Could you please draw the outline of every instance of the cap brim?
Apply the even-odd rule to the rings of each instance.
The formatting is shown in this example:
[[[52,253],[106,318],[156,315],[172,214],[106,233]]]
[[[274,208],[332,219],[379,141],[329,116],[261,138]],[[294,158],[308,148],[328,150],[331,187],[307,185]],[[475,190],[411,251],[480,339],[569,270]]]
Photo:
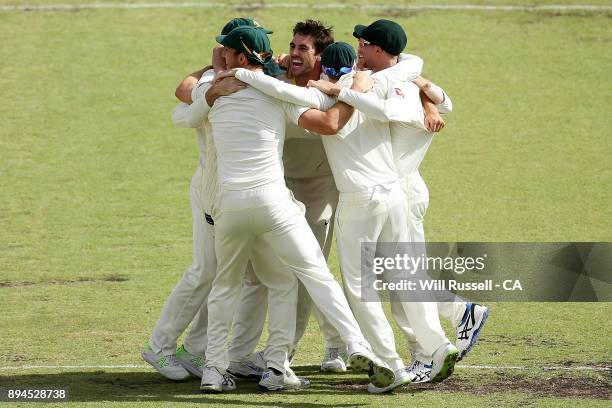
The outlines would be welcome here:
[[[273,34],[273,31],[266,28],[263,28],[264,32],[267,34]]]
[[[223,40],[228,36],[226,35],[218,35],[216,36],[216,40],[219,44],[223,44]]]
[[[353,36],[356,38],[360,38],[361,37],[363,32],[367,27],[364,25],[357,24],[354,28]]]

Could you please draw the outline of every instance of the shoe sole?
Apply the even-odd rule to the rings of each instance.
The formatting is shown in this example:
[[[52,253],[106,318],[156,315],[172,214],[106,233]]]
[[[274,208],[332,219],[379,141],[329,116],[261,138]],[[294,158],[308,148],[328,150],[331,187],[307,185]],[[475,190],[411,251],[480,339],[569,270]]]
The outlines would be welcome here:
[[[363,355],[357,354],[359,355],[353,355],[349,357],[351,369],[357,371],[364,371],[368,373],[370,382],[375,386],[379,388],[384,388],[392,384],[395,380],[395,375],[392,369],[386,367],[377,365],[370,359]]]
[[[324,373],[343,373],[347,371],[347,369],[346,368],[332,367],[327,367],[321,366],[320,371]]]
[[[435,383],[436,382],[440,382],[449,377],[453,373],[455,364],[458,356],[459,352],[455,349],[446,355],[443,361],[442,366],[440,370],[429,382]]]
[[[302,390],[310,387],[310,385],[306,386],[301,386],[303,385],[297,386],[266,386],[259,384],[258,383],[258,387],[261,391],[268,392],[272,392],[291,391]]]
[[[223,392],[222,388],[221,390],[214,388],[212,388],[214,386],[201,386],[200,389],[201,392],[207,394],[219,394]],[[211,388],[207,388],[208,387],[209,387]]]
[[[457,361],[461,361],[471,350],[475,344],[488,317],[489,311],[486,307],[479,325],[475,330],[470,343],[466,349],[462,351],[460,355],[458,356]]]
[[[217,386],[213,385],[201,385],[199,390],[203,393],[217,394],[225,392],[230,392],[235,390],[236,388],[229,389],[217,388]]]
[[[374,394],[378,394],[389,393],[398,388],[402,386],[407,385],[411,383],[411,379],[407,378],[401,382],[397,384],[394,384],[391,386],[383,388],[380,390],[372,390],[368,387],[368,392]]]
[[[141,356],[145,362],[146,362],[155,368],[156,371],[167,379],[175,381],[180,381],[184,380],[189,377],[189,372],[186,372],[186,375],[182,377],[173,378],[165,374],[161,371],[162,369],[157,363],[155,359],[151,357],[149,357],[149,354],[143,351],[142,353],[141,351]]]

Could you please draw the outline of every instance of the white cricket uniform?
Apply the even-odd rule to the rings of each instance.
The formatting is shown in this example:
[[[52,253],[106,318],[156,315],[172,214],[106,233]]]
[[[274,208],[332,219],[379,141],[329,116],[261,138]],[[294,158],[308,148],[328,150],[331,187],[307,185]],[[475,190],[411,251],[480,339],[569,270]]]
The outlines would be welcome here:
[[[216,148],[213,141],[212,130],[208,117],[209,107],[205,100],[204,95],[211,84],[201,82],[192,92],[193,105],[180,104],[175,113],[175,119],[180,125],[188,127],[202,127],[207,129],[206,147],[208,167],[202,182],[204,194],[201,199],[204,204],[206,221],[210,224],[206,242],[206,251],[216,272],[216,255],[214,246],[215,234],[213,217],[214,209],[214,200],[218,193]],[[294,322],[277,313],[272,313],[270,317],[268,346],[265,355],[271,366],[283,371],[286,358],[286,351],[293,344],[287,338],[283,327],[293,327]],[[207,291],[197,294],[198,298],[202,303],[200,311],[193,323],[190,333],[186,338],[184,344],[188,351],[197,350],[199,355],[204,355],[207,343],[208,312],[207,299],[211,284]],[[273,271],[285,268],[276,255],[268,248],[264,250],[255,251],[248,263],[246,271],[247,276],[254,275],[254,269],[261,271]],[[269,302],[271,308],[275,310],[284,310],[287,306],[287,285],[269,291],[271,298]],[[289,286],[297,284],[294,278]],[[265,252],[265,256],[261,256],[260,252]],[[264,282],[269,283],[267,277]]]
[[[205,213],[210,211],[210,197],[214,197],[216,189],[216,158],[209,125],[200,121],[196,130],[196,141],[200,154],[199,165],[192,178],[190,189],[190,200],[192,209],[193,229],[193,262],[166,300],[150,339],[151,348],[156,352],[161,352],[165,355],[175,354],[178,338],[184,331],[205,302],[211,287],[216,269],[212,226],[205,221]],[[194,326],[183,342],[188,351],[197,355],[204,355],[206,340],[206,308],[204,308],[194,322]],[[176,108],[172,116],[173,122],[178,126],[189,127],[188,105],[181,103]],[[211,70],[204,73],[199,81],[199,85],[211,82],[215,72]]]
[[[405,81],[401,65],[397,65],[372,75],[376,80],[375,93],[365,98],[350,91],[338,99],[344,100],[374,119],[389,122],[394,159],[407,201],[409,213],[409,222],[408,226],[410,241],[424,243],[423,219],[428,205],[428,190],[418,171],[420,165],[433,138],[433,134],[425,129],[423,108],[420,100],[419,89],[414,83]],[[426,336],[418,336],[418,342],[408,316],[398,302],[392,302],[392,312],[410,347],[422,361],[431,361],[431,348],[426,345],[429,341]],[[438,302],[438,313],[448,319],[456,326],[461,319],[465,306],[465,302]],[[441,113],[451,112],[452,104],[450,98],[445,95],[445,100],[438,107]],[[431,324],[435,326],[440,325],[437,317]],[[417,108],[408,110],[408,106]]]
[[[217,273],[208,301],[209,316],[206,366],[225,370],[228,365],[224,347],[236,307],[245,266],[253,253],[267,253],[255,245],[263,243],[276,253],[285,267],[281,270],[255,271],[259,280],[271,290],[275,287],[286,286],[286,307],[270,307],[270,312],[284,317],[284,322],[295,322],[295,285],[290,289],[291,278],[298,277],[320,309],[342,335],[345,343],[366,343],[343,295],[342,290],[329,271],[320,248],[303,215],[303,207],[294,198],[285,185],[282,160],[282,152],[284,141],[285,115],[297,122],[297,108],[289,104],[284,104],[252,88],[247,88],[217,100],[208,115],[217,149],[219,190],[213,215],[216,221],[215,247],[218,263]],[[295,330],[294,326],[276,329],[283,332],[287,340],[293,340]],[[290,350],[287,346],[285,356]]]
[[[286,121],[286,138],[283,151],[283,160],[286,184],[297,200],[304,204],[306,210],[305,217],[327,261],[330,252],[333,232],[333,218],[338,199],[338,194],[320,138],[309,136],[306,131],[290,121]],[[264,326],[267,295],[267,291],[252,274],[248,274],[244,280],[241,297],[232,328],[233,337],[228,352],[229,361],[243,361],[255,350]],[[327,347],[344,347],[342,338],[332,324],[313,305],[312,300],[301,281],[298,287],[298,297],[295,338],[292,353],[294,353],[308,325],[311,312],[313,310]],[[249,83],[250,79],[257,81],[260,75],[256,72],[240,69],[237,78]],[[261,74],[265,78],[270,78],[272,83],[264,81],[264,86],[275,86],[276,80]],[[262,313],[253,313],[259,309]]]
[[[340,200],[336,217],[336,239],[347,298],[365,336],[372,346],[374,352],[395,370],[403,368],[404,364],[395,349],[394,336],[380,302],[361,302],[361,242],[371,242],[384,241],[395,242],[407,240],[408,217],[404,197],[395,168],[388,124],[367,119],[357,110],[342,131],[334,136],[324,136],[322,140],[340,195]],[[332,98],[324,97],[317,89],[306,89],[287,85],[273,79],[240,70],[236,76],[274,96],[295,103],[326,109],[335,102]],[[350,85],[351,75],[346,75],[341,79]],[[302,108],[301,113],[309,109]]]

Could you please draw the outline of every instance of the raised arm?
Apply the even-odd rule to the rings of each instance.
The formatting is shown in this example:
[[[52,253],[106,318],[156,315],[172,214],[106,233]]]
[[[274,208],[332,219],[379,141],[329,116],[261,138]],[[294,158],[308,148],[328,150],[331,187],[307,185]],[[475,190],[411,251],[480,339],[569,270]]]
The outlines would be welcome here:
[[[193,88],[197,85],[201,78],[203,74],[214,67],[210,65],[205,67],[186,76],[177,87],[175,91],[175,96],[182,102],[190,105],[193,101],[191,96]]]
[[[193,90],[193,103],[189,104],[182,102],[176,107],[172,115],[172,120],[175,125],[188,128],[197,128],[201,126],[203,122],[207,117],[210,108],[203,95],[211,86],[210,82],[203,83]]]
[[[405,96],[401,87],[393,87],[391,96],[387,98],[381,98],[374,92],[363,93],[355,91],[351,89],[343,88],[339,91],[338,100],[346,103],[354,107],[370,118],[381,121],[388,122],[401,122],[419,127],[423,127],[423,119],[422,112],[418,106],[414,106]],[[360,81],[362,77],[360,73],[356,73],[353,81]],[[385,89],[392,85],[384,85]],[[380,82],[380,78],[376,80]]]
[[[322,111],[315,109],[310,109],[304,112],[300,117],[298,123],[299,126],[309,131],[328,136],[335,135],[345,126],[353,114],[354,112],[354,108],[342,102],[338,102],[326,111]]]
[[[316,89],[312,88],[306,88],[286,83],[277,79],[264,74],[263,72],[257,72],[244,69],[237,69],[234,73],[235,77],[256,89],[270,96],[288,103],[324,110],[328,109],[336,103],[335,98],[328,96]]]
[[[196,87],[193,88],[190,97],[194,103],[188,104],[182,102],[176,107],[172,115],[173,122],[178,126],[192,128],[196,128],[201,126],[214,102],[218,97],[228,95],[247,86],[239,81],[233,78],[213,84],[212,81],[214,74],[208,76],[208,72],[202,78]]]

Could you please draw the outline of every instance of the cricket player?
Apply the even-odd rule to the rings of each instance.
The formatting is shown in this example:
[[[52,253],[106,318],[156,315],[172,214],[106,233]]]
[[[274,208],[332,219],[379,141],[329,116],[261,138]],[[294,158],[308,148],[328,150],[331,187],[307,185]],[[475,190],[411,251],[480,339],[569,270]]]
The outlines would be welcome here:
[[[192,178],[190,190],[193,224],[193,261],[166,301],[149,341],[145,345],[141,354],[143,359],[150,364],[165,377],[174,380],[182,380],[190,374],[202,377],[203,358],[206,345],[207,313],[206,301],[217,268],[214,250],[214,224],[211,216],[213,201],[216,194],[216,156],[210,126],[207,122],[201,120],[193,125],[197,104],[190,110],[188,104],[182,103],[177,106],[172,117],[174,123],[180,127],[196,127],[196,141],[200,154],[199,165]],[[195,89],[194,85],[210,84],[216,72],[210,66],[191,74],[177,87],[177,96],[190,103],[192,102],[192,93]],[[258,27],[258,23],[251,19],[236,18],[229,21],[220,32],[226,34],[236,27],[243,25]],[[244,86],[236,82],[227,81],[215,86],[214,90],[220,95],[232,93]],[[177,340],[193,319],[194,325],[181,346],[177,349]],[[260,268],[269,268],[271,263],[262,261]]]
[[[334,213],[338,203],[338,193],[330,167],[320,138],[309,137],[306,131],[287,120],[286,127],[287,139],[284,146],[283,157],[286,184],[296,199],[304,204],[306,209],[306,219],[327,261],[330,252],[332,241]],[[229,371],[238,377],[245,378],[257,378],[265,367],[265,361],[262,357],[263,352],[254,353],[264,325],[266,306],[266,290],[256,280],[247,278],[243,284],[242,294],[232,329],[233,337],[228,352],[230,363]],[[332,28],[314,20],[306,20],[295,24],[289,51],[288,78],[277,77],[304,88],[310,79],[319,79],[321,72],[320,58],[323,51],[328,45],[334,42]],[[321,365],[321,371],[346,372],[346,346],[335,328],[315,307],[314,312],[325,341],[325,350]],[[295,352],[308,324],[313,302],[301,282],[299,286],[296,329],[294,346],[291,352],[291,358]]]
[[[303,108],[299,121],[300,126],[332,137],[323,137],[323,141],[340,194],[340,203],[336,220],[337,234],[336,238],[346,293],[354,313],[374,351],[395,370],[396,382],[386,387],[368,386],[369,392],[386,392],[411,381],[402,361],[395,349],[393,334],[379,302],[361,302],[361,265],[360,242],[385,241],[395,242],[407,240],[407,215],[404,196],[395,170],[388,124],[367,119],[359,111],[355,112],[344,128],[329,131],[325,124],[329,122],[329,113]],[[326,104],[315,89],[300,89],[243,69],[229,73],[270,95],[292,102],[313,106]],[[414,320],[421,324],[420,329],[430,342],[429,346],[441,355],[452,354],[454,348],[444,335],[438,321],[436,328],[437,310],[429,305],[415,302],[406,305]],[[322,56],[323,71],[335,83],[342,74],[342,82],[350,82],[356,56],[352,47],[344,43],[336,43],[327,47]],[[417,62],[416,72],[406,75],[414,80],[422,66],[422,61],[415,56],[411,63]]]
[[[441,88],[419,76],[414,82],[405,81],[401,76],[401,71],[395,63],[396,59],[390,58],[400,47],[394,50],[390,48],[388,42],[389,32],[397,31],[401,49],[405,47],[405,35],[402,28],[395,23],[387,20],[378,20],[367,27],[362,25],[356,26],[353,35],[359,39],[359,53],[365,67],[375,70],[373,78],[377,79],[376,93],[361,94],[345,89],[337,89],[338,99],[348,103],[375,119],[390,122],[391,135],[394,157],[399,174],[403,177],[401,181],[409,208],[409,230],[411,242],[425,243],[423,220],[428,203],[428,191],[418,169],[433,138],[433,134],[427,130],[438,131],[444,123],[439,117],[438,110],[446,114],[452,110],[451,100]],[[438,302],[439,314],[451,321],[457,328],[457,347],[459,352],[458,359],[464,357],[474,344],[488,315],[488,309],[480,305],[473,304],[462,301]],[[392,310],[395,318],[406,337],[413,354],[413,361],[409,370],[412,376],[413,382],[428,382],[431,378],[431,364],[432,356],[425,351],[420,338],[417,340],[407,317],[398,302],[392,302]],[[423,90],[428,99],[424,104],[427,115],[422,111],[415,116],[401,107],[414,106],[421,108],[419,90]]]
[[[385,387],[394,381],[394,373],[371,352],[369,345],[362,335],[339,286],[329,271],[322,253],[303,215],[302,208],[285,186],[282,165],[282,150],[284,139],[285,115],[295,116],[296,106],[281,103],[253,89],[248,88],[216,100],[206,93],[207,105],[213,105],[208,114],[217,151],[219,192],[215,202],[215,250],[218,262],[217,272],[208,301],[209,319],[205,366],[200,389],[205,392],[220,392],[235,389],[235,384],[226,371],[229,364],[223,351],[235,309],[246,264],[254,253],[264,254],[274,250],[285,266],[283,270],[266,272],[275,273],[279,281],[292,272],[300,279],[319,308],[342,335],[344,342],[348,344],[351,364],[355,370],[368,370],[371,382]],[[241,66],[263,72],[263,65],[272,57],[269,41],[264,30],[248,27],[238,27],[225,36],[216,38],[225,48],[225,60],[229,68]],[[281,367],[269,367],[262,377],[260,386],[276,384],[287,385],[290,369],[283,373]],[[288,322],[295,317],[295,311],[290,308],[281,308],[278,313],[285,314]],[[255,269],[258,278],[269,277]],[[288,337],[294,334],[294,327],[286,332]],[[275,279],[271,279],[269,288],[278,283]],[[268,245],[268,250],[259,248],[259,244]]]

